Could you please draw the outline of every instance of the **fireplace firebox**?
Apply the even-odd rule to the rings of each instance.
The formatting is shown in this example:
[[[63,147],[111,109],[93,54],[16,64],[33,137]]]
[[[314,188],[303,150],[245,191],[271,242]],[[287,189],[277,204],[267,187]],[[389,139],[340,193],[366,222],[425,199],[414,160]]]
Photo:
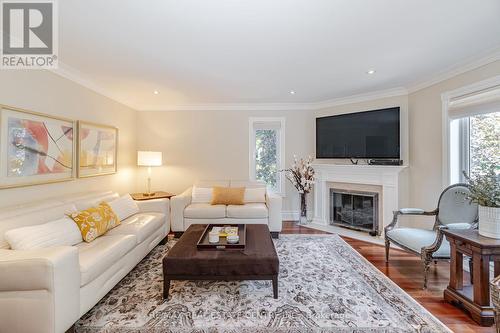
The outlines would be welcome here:
[[[340,226],[356,230],[365,231],[374,236],[379,235],[378,214],[378,193],[354,191],[351,190],[347,191],[330,188],[330,225]]]

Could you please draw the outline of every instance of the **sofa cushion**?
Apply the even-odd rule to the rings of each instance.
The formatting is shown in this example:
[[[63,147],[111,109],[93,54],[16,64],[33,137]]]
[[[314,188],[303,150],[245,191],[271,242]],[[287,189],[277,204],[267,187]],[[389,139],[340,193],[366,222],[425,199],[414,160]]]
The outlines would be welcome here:
[[[97,190],[99,191],[90,191],[78,192],[65,195],[59,199],[58,197],[58,199],[65,203],[72,203],[86,199],[103,197],[113,195],[115,192],[107,190],[105,191],[101,191]]]
[[[43,224],[33,226],[23,227],[9,230],[4,234],[5,238],[13,250],[30,250],[50,247],[63,246],[71,246],[82,242],[82,237],[79,229],[75,222],[68,217],[63,217],[63,218]]]
[[[137,245],[136,236],[132,235],[104,235],[89,243],[83,242],[77,245],[79,252],[79,260],[81,276],[80,286],[83,286],[92,281],[107,270],[111,266]]]
[[[262,187],[258,188],[245,188],[244,201],[246,203],[265,203],[266,201],[266,189],[265,187]]]
[[[399,228],[388,231],[387,234],[390,238],[404,246],[405,246],[416,252],[421,253],[421,248],[425,246],[431,246],[435,240],[437,236],[436,231],[420,229],[410,228]],[[446,239],[444,239],[440,248],[433,255],[433,257],[450,257],[450,248],[449,244]]]
[[[267,186],[267,184],[265,182],[261,181],[237,180],[231,180],[230,183],[230,187],[236,187],[255,188],[266,188]]]
[[[227,206],[227,218],[240,218],[244,219],[263,218],[268,218],[268,210],[266,205],[262,203],[248,203],[243,205],[231,205]]]
[[[26,213],[20,214],[16,216],[12,216],[5,219],[0,219],[0,249],[6,249],[11,248],[4,238],[4,233],[8,230],[28,226],[42,224],[59,219],[65,216],[65,214],[69,214],[76,211],[76,207],[72,204],[59,205],[61,206],[41,208],[38,210],[32,210],[28,209]]]
[[[112,236],[113,235],[135,235],[137,238],[137,243],[141,243],[157,230],[161,227],[165,219],[165,215],[161,213],[151,213],[139,213],[129,217],[121,222],[121,225],[107,232],[106,235]]]
[[[210,187],[204,187],[194,186],[193,185],[191,202],[194,203],[210,203],[212,199],[212,188]]]
[[[9,218],[30,213],[63,205],[64,203],[60,201],[53,199],[47,199],[39,201],[27,203],[8,207],[2,208],[0,212],[0,221]]]
[[[139,212],[139,208],[137,203],[132,198],[129,193],[123,196],[111,201],[108,203],[111,208],[117,216],[120,221],[122,221],[131,216]]]
[[[223,187],[227,187],[230,185],[230,181],[228,180],[201,180],[203,181],[198,181],[193,185],[200,187],[211,188],[215,186]]]
[[[108,202],[116,199],[120,197],[117,193],[113,193],[109,194],[106,193],[106,194],[94,196],[87,197],[74,201],[75,206],[79,210],[83,210],[96,206],[102,202]]]
[[[212,205],[208,203],[197,203],[193,204],[187,206],[184,211],[184,217],[191,218],[203,218],[207,219],[216,218],[226,218],[226,205]]]

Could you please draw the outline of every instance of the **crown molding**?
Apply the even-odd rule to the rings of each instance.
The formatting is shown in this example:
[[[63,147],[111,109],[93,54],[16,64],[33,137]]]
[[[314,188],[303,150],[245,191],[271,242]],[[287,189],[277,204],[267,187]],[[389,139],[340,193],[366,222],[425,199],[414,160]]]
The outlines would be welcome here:
[[[111,92],[107,89],[97,84],[93,80],[74,68],[60,61],[58,62],[58,68],[54,69],[50,69],[49,71],[57,75],[74,82],[94,92],[110,99],[118,103],[138,111],[138,106],[132,104],[124,100],[115,94]]]
[[[422,81],[412,84],[408,86],[408,92],[413,93],[452,78],[456,76],[478,68],[494,62],[500,60],[500,46],[487,52],[463,62],[456,64],[432,77]]]
[[[407,89],[401,87],[371,92],[370,93],[360,94],[318,102],[302,103],[231,103],[221,103],[176,105],[160,108],[146,108],[138,109],[138,111],[149,111],[153,112],[172,111],[298,111],[305,110],[307,111],[323,109],[337,106],[385,98],[408,95]]]
[[[171,105],[163,107],[147,107],[138,109],[138,111],[143,112],[151,111],[152,112],[175,111],[253,111],[257,110],[270,111],[285,111],[306,110],[310,110],[312,103],[208,103],[204,104],[193,104]]]
[[[500,60],[500,46],[485,54],[465,62],[457,64],[433,77],[404,87],[399,87],[331,99],[322,101],[314,102],[280,103],[206,103],[194,104],[166,105],[163,107],[152,106],[146,107],[133,104],[107,89],[99,85],[89,77],[60,61],[58,69],[49,70],[53,73],[72,81],[97,93],[121,104],[138,111],[287,111],[316,110],[325,109],[342,105],[357,103],[373,100],[407,95],[431,86],[456,76],[496,61]]]
[[[59,60],[59,68],[50,70],[55,74],[72,81],[101,95],[126,106],[138,111],[238,111],[303,111],[323,109],[336,106],[355,103],[384,98],[407,95],[408,91],[403,87],[389,89],[354,95],[317,102],[277,103],[212,103],[196,104],[170,105],[163,107],[140,107],[124,100],[115,94],[97,84],[91,79],[79,71]]]
[[[376,91],[344,97],[322,101],[320,102],[312,103],[315,110],[328,108],[342,105],[351,104],[374,100],[395,97],[408,95],[407,89],[403,87],[394,88]]]

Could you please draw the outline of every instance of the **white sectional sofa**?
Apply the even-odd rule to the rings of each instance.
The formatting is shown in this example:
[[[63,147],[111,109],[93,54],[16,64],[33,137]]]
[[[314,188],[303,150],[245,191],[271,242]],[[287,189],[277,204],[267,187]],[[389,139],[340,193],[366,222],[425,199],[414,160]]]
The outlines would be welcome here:
[[[227,224],[231,223],[248,224],[267,224],[273,236],[277,237],[278,233],[282,231],[282,220],[281,216],[282,202],[282,197],[266,189],[265,184],[261,182],[226,180],[222,181],[199,181],[194,186],[200,188],[211,188],[215,186],[224,187],[231,187],[260,188],[265,189],[265,195],[262,200],[255,200],[256,202],[249,202],[242,205],[211,205],[209,199],[204,201],[199,199],[193,204],[193,187],[191,187],[181,194],[171,198],[171,205],[172,231],[177,232],[183,232],[192,224],[201,224],[218,223]]]
[[[122,221],[120,225],[90,243],[83,242],[73,246],[64,246],[30,250],[11,250],[4,238],[5,232],[12,229],[46,223],[64,217],[65,214],[90,207],[103,201],[111,201],[119,196],[112,192],[94,192],[29,204],[9,209],[3,209],[0,213],[0,332],[11,332],[24,333],[65,332],[84,314],[89,310],[159,243],[164,239],[170,230],[169,215],[169,200],[161,199],[138,202],[140,212]]]

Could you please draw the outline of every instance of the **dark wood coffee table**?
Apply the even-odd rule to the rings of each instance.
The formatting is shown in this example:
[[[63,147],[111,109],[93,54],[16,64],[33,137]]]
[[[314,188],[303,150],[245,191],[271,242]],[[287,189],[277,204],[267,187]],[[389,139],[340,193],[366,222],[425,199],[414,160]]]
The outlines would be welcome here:
[[[196,245],[206,225],[191,225],[163,259],[163,266],[164,288],[163,295],[164,299],[168,299],[171,280],[221,280],[225,281],[244,280],[272,280],[274,298],[278,298],[278,286],[279,260],[267,224],[247,225],[246,246],[244,250],[198,250]]]

